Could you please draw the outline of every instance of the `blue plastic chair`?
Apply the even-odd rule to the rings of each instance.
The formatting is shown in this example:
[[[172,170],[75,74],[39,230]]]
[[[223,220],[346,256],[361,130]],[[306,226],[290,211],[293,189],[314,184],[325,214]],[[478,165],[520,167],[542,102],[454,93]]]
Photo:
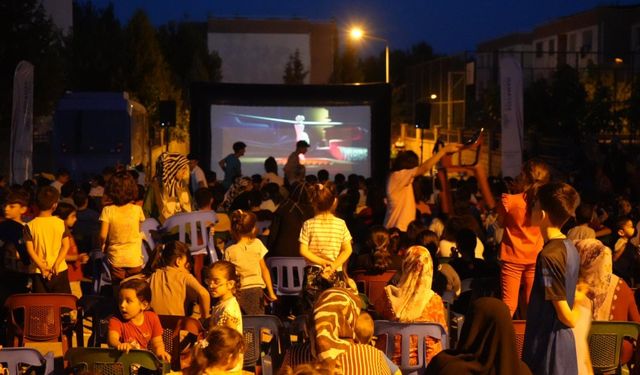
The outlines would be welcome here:
[[[54,373],[54,354],[50,351],[43,357],[36,349],[30,348],[3,348],[0,351],[0,363],[6,363],[6,367],[9,371],[10,374],[19,374],[23,373],[22,369],[22,365],[37,366],[39,367],[44,366],[44,375],[49,375]]]
[[[245,341],[246,347],[244,355],[244,368],[254,368],[260,364],[262,368],[262,374],[267,375],[273,375],[274,360],[275,360],[277,369],[283,357],[285,350],[289,345],[286,335],[283,335],[284,331],[284,327],[277,316],[269,315],[243,315],[243,334]],[[269,331],[272,339],[268,342],[264,342],[262,334],[265,331]],[[263,343],[267,347],[263,351]]]
[[[178,228],[179,237],[179,241],[188,244],[192,255],[208,255],[212,263],[218,261],[214,246],[215,244],[209,230],[209,226],[213,225],[217,220],[215,211],[197,211],[195,212],[175,214],[167,219],[161,227],[162,231],[170,231],[171,229]],[[189,233],[190,241],[187,241],[187,233]]]
[[[271,272],[271,274],[275,291],[278,296],[296,296],[301,293],[304,274],[304,269],[306,265],[306,261],[301,257],[270,257],[266,259],[266,263]]]
[[[386,341],[383,346],[385,354],[391,359],[395,348],[395,336],[400,334],[402,348],[400,368],[403,374],[423,374],[428,364],[425,360],[426,347],[425,342],[426,336],[441,340],[443,350],[448,348],[448,337],[445,329],[440,324],[434,323],[406,323],[376,320],[375,323],[375,336],[386,335]],[[410,336],[417,336],[417,364],[412,366],[410,363]]]
[[[93,260],[94,267],[93,268],[93,289],[95,294],[100,294],[103,287],[111,285],[111,277],[110,272],[108,266],[106,262],[106,256],[101,250],[97,250],[92,252],[90,256]]]
[[[71,348],[65,355],[65,359],[69,362],[70,366],[69,373],[81,373],[87,371],[100,374],[119,375],[130,375],[137,372],[140,367],[147,369],[159,374],[169,373],[169,364],[160,361],[151,351],[143,350],[131,350],[127,353],[113,349],[91,348]]]

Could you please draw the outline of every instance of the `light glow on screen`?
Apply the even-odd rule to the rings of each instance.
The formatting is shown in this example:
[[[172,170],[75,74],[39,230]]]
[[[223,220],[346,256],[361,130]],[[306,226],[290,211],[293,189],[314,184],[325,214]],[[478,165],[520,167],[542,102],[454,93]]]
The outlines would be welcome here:
[[[243,175],[264,174],[264,160],[272,155],[279,164],[279,175],[283,175],[282,169],[288,157],[295,149],[296,141],[306,140],[311,146],[302,161],[306,168],[307,174],[316,174],[319,169],[327,169],[333,177],[337,173],[349,174],[354,173],[370,177],[371,123],[371,109],[368,105],[283,107],[263,106],[211,105],[211,164],[219,179],[223,179],[224,173],[217,163],[232,151],[233,142],[241,141],[247,144],[246,154],[241,158]]]

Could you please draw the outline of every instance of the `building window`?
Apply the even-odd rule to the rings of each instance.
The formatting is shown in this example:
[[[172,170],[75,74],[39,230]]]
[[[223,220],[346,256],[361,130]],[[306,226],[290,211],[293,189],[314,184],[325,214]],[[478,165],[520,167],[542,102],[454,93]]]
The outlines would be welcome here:
[[[549,55],[554,55],[555,53],[555,41],[554,39],[550,39],[548,43],[548,49]]]
[[[568,35],[568,51],[571,52],[576,52],[576,35],[575,33]]]
[[[591,30],[584,30],[582,34],[582,45],[580,51],[582,55],[582,57],[585,57],[587,53],[591,52],[592,48],[593,40],[593,31]]]
[[[635,26],[634,28],[633,26],[632,37],[632,49],[635,51],[640,50],[640,26]]]
[[[543,56],[543,42],[537,42],[536,45],[536,57],[539,58]]]

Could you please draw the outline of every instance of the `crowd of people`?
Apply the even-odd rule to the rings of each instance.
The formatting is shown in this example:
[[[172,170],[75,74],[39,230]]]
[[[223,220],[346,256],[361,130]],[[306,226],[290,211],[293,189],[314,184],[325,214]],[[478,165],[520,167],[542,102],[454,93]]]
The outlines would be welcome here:
[[[60,170],[53,181],[41,177],[17,186],[0,185],[0,200],[5,210],[0,226],[0,300],[17,293],[70,293],[80,298],[93,292],[88,283],[95,278],[95,252],[103,253],[113,288],[102,296],[118,306],[109,321],[106,344],[119,350],[148,349],[167,362],[171,359],[163,343],[159,315],[189,316],[201,321],[207,332],[192,346],[183,373],[241,373],[243,365],[243,315],[275,314],[286,324],[304,316],[308,337],[288,347],[279,367],[282,374],[398,374],[402,356],[401,337],[374,337],[375,320],[439,323],[456,344],[448,347],[438,338],[428,337],[424,344],[410,339],[410,362],[416,364],[418,352],[425,356],[428,374],[593,374],[586,340],[592,320],[640,321],[634,290],[640,270],[637,233],[638,213],[623,183],[617,187],[601,172],[595,185],[576,178],[559,176],[541,160],[527,160],[516,178],[490,178],[490,184],[498,206],[488,207],[473,177],[463,176],[449,180],[454,198],[453,212],[442,212],[438,182],[427,175],[444,155],[460,151],[461,144],[449,144],[421,164],[415,152],[403,151],[396,155],[385,186],[357,174],[346,176],[325,169],[308,174],[301,156],[310,145],[301,140],[285,165],[283,178],[274,157],[266,158],[264,175],[243,176],[241,160],[247,145],[236,141],[232,153],[219,162],[225,176],[202,170],[195,155],[164,153],[157,160],[154,177],[147,179],[139,168],[109,167],[88,181],[73,181],[67,170]],[[191,255],[188,244],[178,241],[175,232],[159,233],[145,263],[142,222],[152,217],[162,223],[174,215],[196,211],[214,211],[217,219],[209,225],[217,262]],[[266,260],[270,257],[301,257],[306,262],[301,297],[278,296]],[[386,285],[374,298],[358,289],[358,282],[372,276],[381,277]],[[621,360],[637,372],[635,339],[625,341]],[[516,348],[512,319],[527,320],[522,354]],[[453,335],[452,315],[466,316],[459,335]],[[395,351],[384,354],[382,341],[394,340]],[[258,222],[271,222],[266,231],[258,230]]]

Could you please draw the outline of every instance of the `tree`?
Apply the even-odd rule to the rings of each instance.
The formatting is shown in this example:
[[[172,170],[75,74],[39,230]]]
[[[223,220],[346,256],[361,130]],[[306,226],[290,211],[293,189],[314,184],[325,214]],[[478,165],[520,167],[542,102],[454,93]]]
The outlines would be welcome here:
[[[159,28],[158,35],[159,41],[176,83],[181,89],[187,101],[190,83],[199,81],[206,82],[219,82],[221,78],[221,60],[215,51],[209,53],[207,45],[207,24],[194,22],[182,21],[184,22],[171,22]]]
[[[181,90],[174,85],[171,72],[160,47],[156,31],[144,11],[138,9],[125,28],[126,78],[126,88],[139,102],[145,106],[150,116],[151,123],[156,123],[158,118],[158,101],[163,100],[175,100],[177,108],[176,126],[171,129],[171,135],[173,139],[184,140],[188,134],[186,109],[183,102]]]
[[[360,66],[355,47],[352,43],[346,43],[344,50],[337,59],[331,81],[334,83],[349,83],[364,82],[364,76]]]
[[[68,77],[69,87],[74,90],[111,91],[121,91],[125,89],[124,74],[125,57],[123,48],[124,42],[124,36],[122,28],[114,13],[113,3],[109,3],[104,9],[98,9],[90,2],[73,2],[73,15],[74,23],[73,32],[67,44],[69,58]]]
[[[300,54],[299,49],[296,49],[294,53],[290,54],[288,62],[286,63],[283,78],[283,82],[286,84],[303,84],[305,79],[309,72],[304,70],[304,66],[300,58]]]
[[[159,44],[155,30],[144,11],[138,10],[133,16],[127,25],[125,31],[125,38],[126,68],[125,75],[126,89],[132,93],[147,109],[154,119],[157,114],[158,100],[169,99],[176,99],[176,90],[173,85],[170,71]]]
[[[640,130],[640,75],[637,75],[634,79],[632,85],[630,94],[625,104],[626,105],[626,109],[624,113],[628,123],[631,134],[635,137]]]
[[[8,153],[9,145],[14,71],[19,61],[26,60],[34,64],[34,115],[49,115],[54,107],[56,100],[64,91],[64,58],[62,38],[62,34],[55,26],[45,12],[40,0],[23,0],[21,1],[0,1],[0,149]],[[0,154],[0,169],[6,173],[8,166],[8,159],[7,154]]]
[[[35,67],[34,109],[36,115],[49,114],[53,108],[56,100],[64,87],[64,58],[62,46],[62,35],[46,14],[40,0],[25,0],[23,1],[0,1],[0,57],[0,91],[2,107],[0,113],[1,119],[9,119],[11,114],[11,100],[14,70],[19,61],[24,60],[30,61]]]
[[[580,81],[578,73],[576,69],[568,65],[564,65],[556,70],[552,77],[551,89],[552,109],[550,114],[558,129],[568,135],[578,136],[583,125],[586,109],[586,93],[582,83]]]

